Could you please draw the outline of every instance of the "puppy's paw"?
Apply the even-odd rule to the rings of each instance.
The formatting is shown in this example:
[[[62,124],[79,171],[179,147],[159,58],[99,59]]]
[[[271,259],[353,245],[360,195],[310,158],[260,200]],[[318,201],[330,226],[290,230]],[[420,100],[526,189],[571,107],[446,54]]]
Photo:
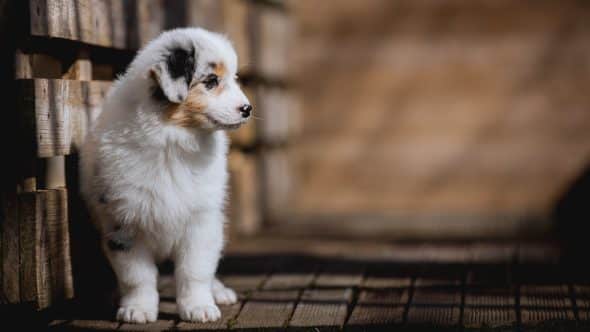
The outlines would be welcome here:
[[[225,305],[229,304],[233,304],[237,302],[237,294],[231,289],[223,286],[218,288],[214,287],[213,290],[213,296],[216,303],[219,304]]]
[[[178,312],[179,310],[179,315],[182,320],[196,322],[212,322],[217,320],[221,318],[221,313],[219,309],[216,305],[212,304],[213,305],[199,305],[190,307],[179,305]]]
[[[149,309],[137,306],[121,306],[118,310],[116,317],[118,321],[141,324],[151,322],[156,322],[158,313],[157,310],[149,310]]]

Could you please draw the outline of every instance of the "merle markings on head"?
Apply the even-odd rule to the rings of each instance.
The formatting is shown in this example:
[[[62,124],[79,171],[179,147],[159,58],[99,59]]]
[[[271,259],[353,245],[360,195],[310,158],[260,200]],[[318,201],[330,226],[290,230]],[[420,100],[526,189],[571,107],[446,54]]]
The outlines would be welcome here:
[[[221,35],[196,28],[172,30],[159,37],[154,46],[143,51],[138,57],[156,54],[156,61],[149,69],[149,76],[153,81],[153,98],[158,102],[164,102],[166,106],[164,116],[167,121],[178,126],[209,129],[234,129],[245,123],[251,114],[252,108],[247,98],[241,89],[237,81],[237,56],[230,42]]]

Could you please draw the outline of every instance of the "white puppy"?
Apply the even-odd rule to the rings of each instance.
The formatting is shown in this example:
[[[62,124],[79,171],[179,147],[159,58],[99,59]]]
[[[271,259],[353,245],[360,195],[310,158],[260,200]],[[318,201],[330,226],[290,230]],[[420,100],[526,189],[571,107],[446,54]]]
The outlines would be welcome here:
[[[104,250],[117,276],[121,297],[117,318],[124,322],[142,323],[156,320],[158,312],[157,271],[156,263],[166,259],[174,260],[178,311],[181,319],[202,322],[218,320],[221,315],[216,303],[234,303],[237,295],[214,277],[223,244],[224,205],[227,179],[226,158],[228,143],[223,129],[236,129],[250,117],[251,105],[236,81],[237,57],[229,41],[220,35],[196,27],[165,32],[140,51],[124,75],[115,82],[105,100],[102,111],[86,139],[81,152],[82,192],[103,237]]]

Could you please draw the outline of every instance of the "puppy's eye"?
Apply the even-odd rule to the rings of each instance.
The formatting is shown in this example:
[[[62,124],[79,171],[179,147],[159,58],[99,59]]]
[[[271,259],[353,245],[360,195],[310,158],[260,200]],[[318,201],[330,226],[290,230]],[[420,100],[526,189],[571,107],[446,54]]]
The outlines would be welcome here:
[[[219,85],[219,81],[218,76],[214,74],[211,74],[207,76],[203,82],[206,88],[210,90],[218,86]]]

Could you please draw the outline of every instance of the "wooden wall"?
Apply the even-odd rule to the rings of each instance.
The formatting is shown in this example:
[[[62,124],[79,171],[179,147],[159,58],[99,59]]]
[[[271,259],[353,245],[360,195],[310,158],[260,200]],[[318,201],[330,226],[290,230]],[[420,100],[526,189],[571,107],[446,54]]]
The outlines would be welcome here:
[[[551,230],[548,216],[556,200],[569,184],[590,162],[590,96],[587,90],[590,80],[590,9],[586,1],[488,1],[343,0],[338,2],[292,1],[298,29],[296,56],[296,81],[301,94],[304,123],[296,154],[296,168],[300,177],[294,201],[298,221],[293,228],[316,227],[322,234],[334,234],[351,228],[353,234],[408,236],[503,236]]]
[[[8,170],[2,175],[1,252],[1,303],[27,303],[40,310],[57,301],[100,291],[94,280],[111,277],[98,247],[98,237],[91,225],[78,191],[78,168],[77,151],[90,125],[100,111],[100,105],[115,76],[124,70],[138,49],[165,29],[186,26],[199,26],[228,34],[237,49],[244,88],[255,107],[254,115],[265,122],[254,120],[239,130],[231,133],[230,166],[232,189],[229,211],[233,234],[250,234],[257,231],[270,210],[265,190],[275,188],[268,180],[267,171],[283,165],[272,158],[266,158],[267,151],[281,151],[292,135],[293,126],[289,125],[290,104],[282,101],[291,95],[287,72],[287,42],[291,30],[288,12],[280,1],[232,0],[29,0],[25,1],[0,1],[2,11],[0,33],[6,42],[2,51],[2,82],[8,87],[2,99],[8,101],[2,126],[2,145],[10,159],[5,161]]]

